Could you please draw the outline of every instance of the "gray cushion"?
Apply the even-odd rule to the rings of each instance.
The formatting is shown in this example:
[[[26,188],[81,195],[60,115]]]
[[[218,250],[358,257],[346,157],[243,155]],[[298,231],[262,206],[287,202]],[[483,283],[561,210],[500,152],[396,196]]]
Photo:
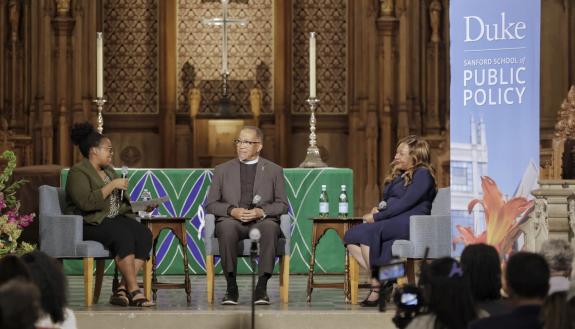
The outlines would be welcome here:
[[[76,245],[76,253],[77,257],[86,257],[103,258],[107,258],[111,256],[108,250],[104,248],[104,247],[100,242],[88,240],[84,240],[86,241],[82,241]]]
[[[397,257],[404,258],[413,258],[415,248],[412,242],[408,240],[395,240],[392,246],[392,255]]]
[[[62,208],[65,204],[65,189],[44,185],[39,187],[39,222],[40,250],[53,257],[58,258],[106,257],[110,257],[109,251],[105,249],[101,243],[94,241],[83,241],[83,221],[82,216],[76,215],[62,215]]]
[[[405,258],[424,258],[426,248],[429,248],[428,258],[439,258],[451,255],[451,239],[450,192],[449,188],[440,188],[432,205],[431,215],[414,215],[410,217],[410,240],[396,240],[392,246],[392,255]]]
[[[431,215],[449,215],[451,211],[451,207],[450,188],[440,188],[433,202],[431,211]]]

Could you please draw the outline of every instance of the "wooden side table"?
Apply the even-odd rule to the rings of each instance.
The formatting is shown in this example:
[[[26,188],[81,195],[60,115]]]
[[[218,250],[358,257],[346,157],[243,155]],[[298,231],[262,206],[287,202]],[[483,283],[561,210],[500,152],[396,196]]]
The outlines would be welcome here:
[[[311,302],[311,295],[314,288],[343,288],[346,303],[357,304],[357,292],[359,272],[358,263],[354,260],[350,261],[347,249],[345,253],[345,268],[344,283],[314,283],[314,276],[315,254],[316,247],[320,240],[329,229],[333,229],[343,241],[344,236],[348,229],[355,225],[362,223],[363,219],[360,217],[345,218],[333,217],[315,217],[309,219],[313,221],[312,234],[312,250],[309,268],[307,287],[307,303]]]
[[[148,297],[153,290],[153,300],[156,301],[158,289],[172,289],[185,288],[188,305],[191,301],[191,285],[189,275],[187,251],[186,230],[185,223],[188,218],[179,218],[156,217],[152,218],[145,218],[141,220],[151,231],[153,238],[153,248],[152,259],[147,261],[145,266],[148,273],[152,272],[151,286],[145,287],[144,288]],[[183,284],[169,283],[162,283],[158,282],[156,274],[156,241],[159,234],[162,229],[170,229],[178,239],[183,250],[183,257],[185,278]]]

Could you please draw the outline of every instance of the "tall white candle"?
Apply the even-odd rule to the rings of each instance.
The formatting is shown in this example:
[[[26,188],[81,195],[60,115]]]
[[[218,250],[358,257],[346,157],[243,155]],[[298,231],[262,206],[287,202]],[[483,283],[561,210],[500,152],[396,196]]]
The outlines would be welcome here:
[[[96,71],[97,84],[96,97],[101,99],[103,96],[103,43],[102,32],[97,32],[97,42],[96,47],[97,51],[96,58],[96,62],[97,66]]]
[[[309,54],[310,74],[309,78],[310,92],[310,98],[316,98],[316,35],[315,31],[310,33],[309,46],[310,49]]]

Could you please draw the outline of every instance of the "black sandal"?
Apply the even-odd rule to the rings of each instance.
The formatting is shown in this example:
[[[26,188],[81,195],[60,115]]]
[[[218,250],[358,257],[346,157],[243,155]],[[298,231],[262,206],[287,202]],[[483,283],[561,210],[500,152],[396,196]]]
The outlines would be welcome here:
[[[144,295],[141,290],[137,289],[129,293],[129,304],[130,306],[143,307],[148,307],[155,306],[155,303],[148,300],[147,299]],[[134,298],[138,295],[142,295],[144,297],[138,298]]]
[[[359,303],[360,306],[365,307],[375,307],[379,305],[379,298],[380,286],[372,286],[369,291],[368,295],[367,296],[363,301]],[[378,297],[378,299],[372,301],[368,299],[370,297],[372,293],[377,293]]]
[[[128,297],[128,291],[124,288],[118,288],[110,297],[109,303],[113,305],[122,306],[127,307],[130,303],[130,301]]]

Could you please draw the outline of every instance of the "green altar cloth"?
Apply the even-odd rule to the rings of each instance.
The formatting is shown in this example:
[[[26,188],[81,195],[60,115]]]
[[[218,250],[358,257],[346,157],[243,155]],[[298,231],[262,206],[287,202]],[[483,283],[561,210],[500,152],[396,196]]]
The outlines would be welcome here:
[[[202,234],[204,211],[203,207],[213,174],[210,169],[129,169],[129,188],[132,200],[137,200],[144,189],[150,191],[153,198],[166,195],[171,199],[162,205],[155,211],[154,215],[187,217],[192,218],[187,224],[187,249],[191,274],[205,274],[204,244],[201,238]],[[311,250],[311,222],[308,218],[317,216],[319,211],[319,197],[322,183],[327,185],[331,216],[336,216],[338,211],[338,199],[341,184],[347,186],[350,216],[353,215],[353,175],[351,168],[329,168],[309,169],[292,168],[284,170],[287,194],[290,207],[289,213],[292,224],[290,273],[307,273]],[[344,271],[344,246],[335,232],[329,231],[316,249],[315,273],[340,273]],[[182,249],[171,231],[165,229],[160,235],[156,243],[157,271],[158,275],[175,274],[183,274]],[[65,265],[66,274],[81,274],[82,262],[75,260],[66,260]],[[241,258],[238,262],[238,273],[246,273],[250,272],[249,259]],[[61,174],[61,186],[65,186],[68,169],[64,169]],[[221,266],[216,258],[216,272],[221,273]],[[109,274],[112,269],[110,261],[106,270]],[[277,260],[275,271],[280,267]]]

